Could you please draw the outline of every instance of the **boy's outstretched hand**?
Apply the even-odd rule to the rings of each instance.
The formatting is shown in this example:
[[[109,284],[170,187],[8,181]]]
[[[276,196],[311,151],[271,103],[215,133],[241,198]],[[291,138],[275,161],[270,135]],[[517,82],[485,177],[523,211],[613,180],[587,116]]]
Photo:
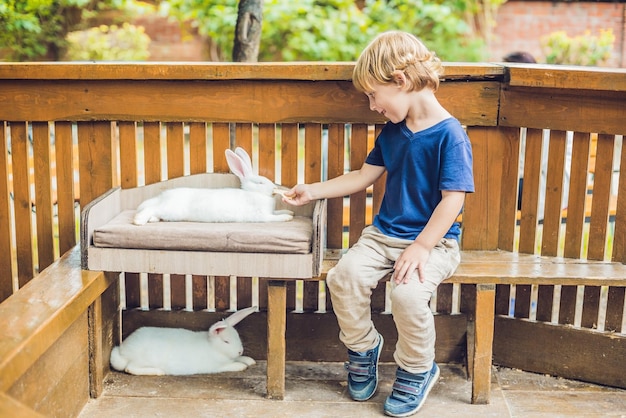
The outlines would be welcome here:
[[[298,184],[291,189],[282,193],[282,202],[289,204],[296,206],[304,205],[312,201],[313,199],[309,190],[309,185],[305,184]]]

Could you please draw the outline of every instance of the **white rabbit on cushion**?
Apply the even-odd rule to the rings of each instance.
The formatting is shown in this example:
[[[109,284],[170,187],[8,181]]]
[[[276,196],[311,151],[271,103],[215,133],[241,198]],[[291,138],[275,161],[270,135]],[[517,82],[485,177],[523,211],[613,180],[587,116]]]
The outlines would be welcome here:
[[[185,375],[243,371],[248,367],[255,364],[255,359],[242,355],[243,347],[239,336],[234,327],[237,323],[256,310],[256,307],[249,307],[236,312],[227,318],[212,325],[208,331],[193,331],[177,328],[143,327],[138,329],[129,335],[120,345],[113,348],[110,359],[111,366],[116,370],[136,375]]]
[[[143,225],[148,222],[169,221],[212,222],[273,222],[288,221],[293,218],[293,212],[286,210],[275,211],[275,200],[273,196],[277,189],[275,184],[265,177],[254,174],[250,157],[244,149],[238,147],[234,152],[229,149],[225,151],[228,164],[231,171],[240,179],[241,188],[178,188],[167,190],[155,197],[147,200],[140,204],[134,217],[133,223],[137,225]]]

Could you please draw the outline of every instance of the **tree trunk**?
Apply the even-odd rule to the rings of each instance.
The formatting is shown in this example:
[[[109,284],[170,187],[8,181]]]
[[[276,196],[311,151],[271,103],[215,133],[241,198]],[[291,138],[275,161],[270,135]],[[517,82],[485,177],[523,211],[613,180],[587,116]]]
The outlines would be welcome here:
[[[257,62],[261,35],[262,21],[263,0],[240,0],[238,10],[238,17],[236,25],[235,36],[233,50],[233,61],[238,62]]]

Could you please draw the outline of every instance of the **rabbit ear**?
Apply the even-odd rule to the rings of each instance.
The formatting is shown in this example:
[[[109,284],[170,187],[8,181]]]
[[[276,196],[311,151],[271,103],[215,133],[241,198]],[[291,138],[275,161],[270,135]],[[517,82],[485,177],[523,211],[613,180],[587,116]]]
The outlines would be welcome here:
[[[225,322],[227,321],[221,320],[213,324],[209,329],[209,335],[218,335],[231,325]]]
[[[229,325],[234,327],[234,326],[246,317],[257,310],[257,306],[254,306],[243,309],[242,309],[234,313],[224,320]]]
[[[236,147],[235,152],[244,162],[250,170],[251,172],[252,170],[252,164],[251,159],[249,155],[246,151],[246,150],[241,147]]]
[[[238,177],[242,180],[248,176],[252,174],[252,169],[248,167],[246,162],[238,155],[230,149],[226,149],[225,153],[228,165],[231,171]]]

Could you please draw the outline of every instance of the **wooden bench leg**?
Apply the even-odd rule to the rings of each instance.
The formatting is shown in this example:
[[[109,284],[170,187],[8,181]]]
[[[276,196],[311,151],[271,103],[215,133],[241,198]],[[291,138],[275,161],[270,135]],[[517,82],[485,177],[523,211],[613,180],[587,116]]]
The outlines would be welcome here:
[[[468,329],[468,362],[469,374],[472,380],[472,387],[471,404],[489,404],[490,398],[492,356],[494,325],[495,297],[495,284],[476,284],[476,303],[473,321],[470,321],[470,326],[474,329]]]
[[[285,335],[286,329],[286,281],[268,281],[268,290],[267,341],[267,397],[273,399],[283,399],[285,392],[285,369],[286,347]]]

